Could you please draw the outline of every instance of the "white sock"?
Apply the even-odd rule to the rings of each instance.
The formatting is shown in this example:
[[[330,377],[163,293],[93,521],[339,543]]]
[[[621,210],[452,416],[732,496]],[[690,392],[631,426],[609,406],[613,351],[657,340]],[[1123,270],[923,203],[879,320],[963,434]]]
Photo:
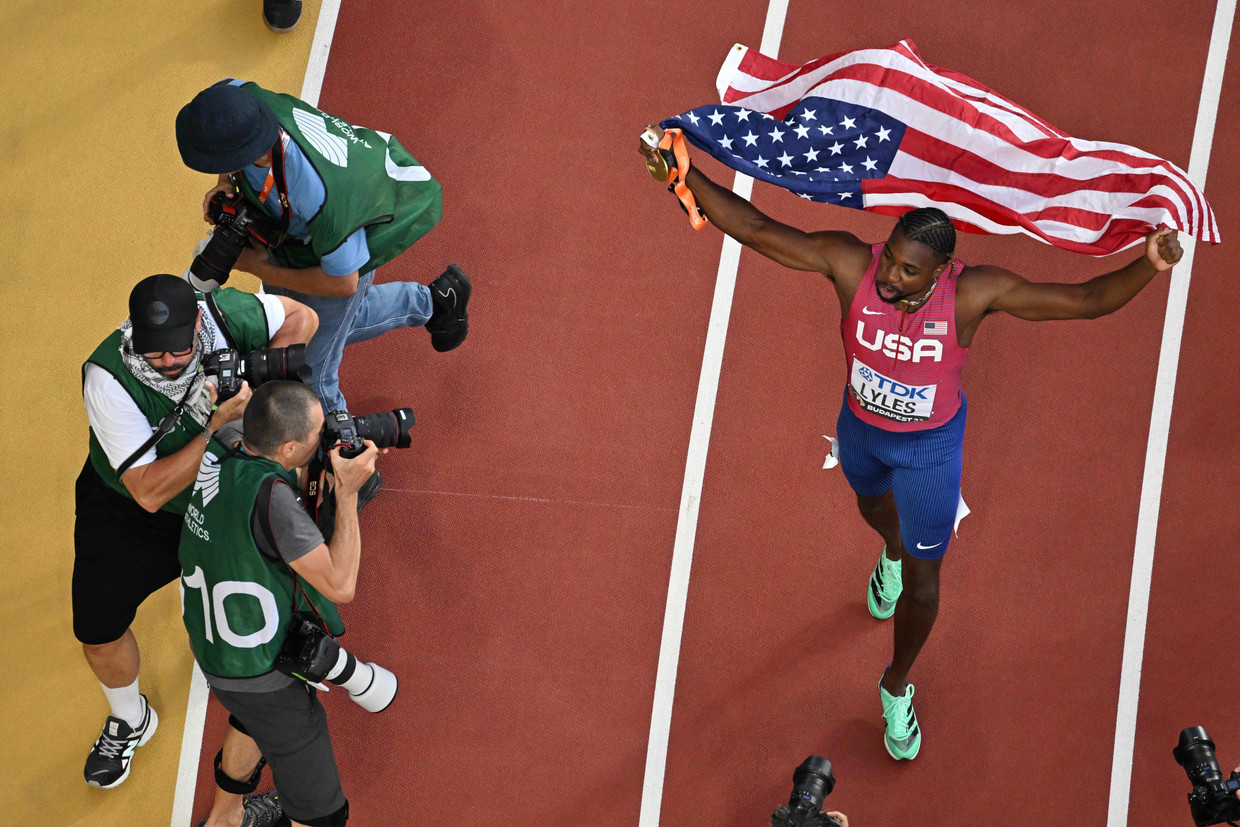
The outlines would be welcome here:
[[[125,687],[113,688],[100,684],[111,707],[111,715],[126,721],[132,728],[141,725],[144,715],[144,706],[139,691],[139,684],[137,678],[133,683]]]

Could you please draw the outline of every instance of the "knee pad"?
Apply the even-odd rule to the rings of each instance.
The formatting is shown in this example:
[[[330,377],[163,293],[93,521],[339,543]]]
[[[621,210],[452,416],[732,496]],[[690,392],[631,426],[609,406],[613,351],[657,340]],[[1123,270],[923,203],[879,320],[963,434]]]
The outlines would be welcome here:
[[[250,795],[256,790],[263,769],[267,762],[265,758],[261,758],[248,780],[239,781],[227,775],[221,768],[222,758],[222,748],[214,758],[214,773],[217,787],[225,792],[240,795]]]
[[[305,824],[309,827],[345,827],[348,820],[349,812],[349,806],[347,801],[336,811],[328,815],[309,819],[298,818],[299,823]]]

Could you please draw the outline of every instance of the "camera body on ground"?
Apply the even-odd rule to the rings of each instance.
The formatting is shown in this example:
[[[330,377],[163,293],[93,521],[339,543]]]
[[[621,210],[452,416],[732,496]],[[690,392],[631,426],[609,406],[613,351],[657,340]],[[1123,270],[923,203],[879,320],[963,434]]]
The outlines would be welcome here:
[[[208,291],[216,289],[226,282],[242,251],[252,238],[265,247],[275,246],[278,232],[274,220],[257,207],[246,202],[242,193],[216,192],[208,203],[208,215],[216,229],[203,249],[194,259],[189,270],[192,282],[197,289]]]
[[[834,787],[835,781],[829,761],[817,756],[809,756],[795,770],[793,776],[794,785],[788,804],[782,806],[771,816],[771,827],[840,827],[840,822],[821,812],[821,806]]]
[[[1198,726],[1184,729],[1180,734],[1178,746],[1173,751],[1173,756],[1185,771],[1194,788],[1188,795],[1192,816],[1197,827],[1206,827],[1240,819],[1240,800],[1235,796],[1240,787],[1240,773],[1233,772],[1227,780],[1223,779],[1221,768],[1214,752],[1215,744],[1203,728]]]
[[[235,350],[228,349],[217,350],[203,357],[202,362],[203,372],[217,385],[217,405],[233,397],[240,391],[243,382],[248,382],[252,389],[265,382],[273,380],[292,380],[308,384],[311,378],[311,370],[305,362],[306,344],[296,344],[291,346],[261,349],[242,356]]]
[[[353,416],[342,410],[329,412],[326,416],[323,440],[324,451],[329,451],[337,445],[342,445],[341,456],[351,458],[360,455],[365,449],[364,441],[369,438],[379,448],[408,448],[411,444],[410,428],[416,423],[413,409],[405,407],[381,413]]]

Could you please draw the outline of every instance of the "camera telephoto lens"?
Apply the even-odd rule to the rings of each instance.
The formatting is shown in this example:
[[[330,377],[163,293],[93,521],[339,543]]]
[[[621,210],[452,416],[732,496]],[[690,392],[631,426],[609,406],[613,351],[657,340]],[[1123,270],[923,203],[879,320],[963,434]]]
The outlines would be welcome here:
[[[411,444],[410,429],[416,423],[412,408],[399,408],[394,411],[353,417],[359,438],[372,440],[378,448],[408,448]]]
[[[1190,781],[1195,787],[1206,786],[1222,780],[1222,771],[1214,752],[1215,744],[1202,726],[1185,728],[1180,734],[1178,746],[1173,751],[1174,758],[1184,769]]]
[[[219,284],[226,282],[247,241],[247,235],[227,225],[219,225],[200,254],[195,257],[190,267],[190,273],[203,282],[215,282]]]
[[[791,800],[792,804],[799,800],[810,802],[815,811],[822,806],[823,801],[831,792],[835,784],[830,761],[817,756],[810,756],[794,771],[793,778],[794,785]]]
[[[243,375],[252,388],[270,380],[285,380],[300,381],[304,384],[308,384],[311,377],[311,369],[307,366],[305,356],[306,344],[294,344],[283,348],[279,347],[257,350],[247,355],[243,369]]]

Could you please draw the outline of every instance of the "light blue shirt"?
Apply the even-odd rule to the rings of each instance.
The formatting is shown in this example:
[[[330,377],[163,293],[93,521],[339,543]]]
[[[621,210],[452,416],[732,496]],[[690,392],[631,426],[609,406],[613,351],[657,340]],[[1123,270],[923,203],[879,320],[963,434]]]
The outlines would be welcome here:
[[[309,236],[307,224],[322,208],[325,198],[325,188],[322,180],[295,142],[291,140],[284,140],[285,154],[285,177],[291,209],[288,236],[305,241]],[[352,233],[340,246],[322,257],[320,267],[329,275],[343,277],[360,270],[370,258],[365,229],[361,228]],[[242,170],[246,180],[256,192],[261,192],[271,168],[251,165]],[[283,213],[277,189],[273,186],[264,205],[277,217]],[[230,80],[230,85],[242,85],[246,81]],[[282,139],[288,134],[281,130]]]

